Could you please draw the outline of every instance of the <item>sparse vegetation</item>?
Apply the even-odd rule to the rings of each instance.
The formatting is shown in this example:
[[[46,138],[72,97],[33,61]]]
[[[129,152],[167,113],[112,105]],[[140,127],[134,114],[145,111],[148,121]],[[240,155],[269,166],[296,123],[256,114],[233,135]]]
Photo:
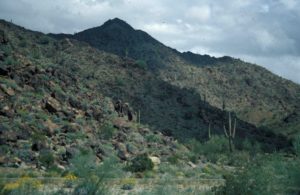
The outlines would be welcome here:
[[[109,43],[104,44],[100,51],[83,43],[70,39],[56,40],[40,33],[31,32],[0,20],[0,28],[5,30],[5,37],[9,37],[8,43],[0,44],[0,193],[7,194],[95,194],[124,193],[159,194],[198,194],[207,193],[236,194],[298,194],[300,184],[300,148],[298,108],[299,100],[296,96],[300,87],[275,77],[261,68],[230,58],[213,58],[205,56],[182,55],[155,42],[152,38],[141,35],[137,45],[126,44],[126,61],[118,56],[105,52],[109,51],[118,54],[119,49],[123,55],[125,50]],[[115,104],[119,99],[129,105],[133,120],[128,120],[128,110],[116,111]],[[274,102],[271,97],[275,94],[278,100],[285,103]],[[135,40],[136,36],[128,36],[125,40]],[[283,103],[287,111],[280,110]],[[271,87],[274,83],[278,84],[277,89]],[[259,128],[254,125],[267,125],[263,128]],[[60,182],[50,180],[58,177]],[[225,112],[225,106],[232,114]],[[204,179],[209,179],[214,182],[209,183]],[[205,94],[202,100],[199,94]],[[214,192],[209,191],[215,185]],[[120,41],[124,38],[121,33]],[[130,33],[136,33],[128,29]]]

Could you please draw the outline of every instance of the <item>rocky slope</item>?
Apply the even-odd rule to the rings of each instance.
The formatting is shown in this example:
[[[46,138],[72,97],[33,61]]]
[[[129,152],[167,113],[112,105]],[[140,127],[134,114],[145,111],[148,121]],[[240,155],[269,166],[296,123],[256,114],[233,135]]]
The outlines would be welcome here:
[[[204,102],[195,90],[176,86],[157,77],[156,73],[145,69],[139,62],[97,50],[85,43],[69,39],[55,40],[41,33],[27,30],[5,21],[0,21],[0,117],[0,154],[1,165],[10,166],[21,166],[22,164],[40,167],[46,167],[54,163],[65,166],[69,164],[69,159],[79,152],[90,150],[96,155],[100,162],[103,157],[117,156],[122,160],[128,160],[141,153],[146,153],[166,159],[180,151],[188,151],[185,147],[173,140],[175,139],[186,142],[194,138],[201,140],[206,140],[209,123],[213,134],[223,133],[223,126],[227,118],[227,113]],[[248,123],[238,119],[237,134],[237,148],[240,140],[247,138],[253,141],[261,142],[265,149],[283,148],[289,146],[288,140],[284,137],[259,129]],[[117,104],[121,100],[128,111],[120,113]],[[141,124],[135,122],[139,111]]]
[[[258,126],[264,126],[269,128],[274,131],[293,136],[298,131],[299,123],[299,118],[300,87],[296,84],[273,74],[262,67],[229,57],[216,58],[205,55],[200,55],[189,52],[181,53],[162,44],[143,31],[133,29],[132,27],[122,20],[116,18],[108,21],[101,26],[90,29],[71,35],[50,35],[57,38],[67,37],[87,42],[92,46],[100,50],[110,52],[125,57],[129,57],[144,63],[144,67],[155,72],[161,79],[175,87],[190,89],[200,96],[211,105],[221,109],[224,108],[236,112],[241,119]]]

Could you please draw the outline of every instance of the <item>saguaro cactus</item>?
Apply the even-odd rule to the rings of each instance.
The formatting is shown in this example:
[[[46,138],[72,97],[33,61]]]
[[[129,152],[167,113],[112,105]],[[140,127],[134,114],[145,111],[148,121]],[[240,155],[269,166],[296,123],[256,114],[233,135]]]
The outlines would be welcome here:
[[[229,146],[229,151],[232,152],[233,150],[233,140],[235,136],[236,130],[236,117],[234,120],[234,125],[232,128],[232,121],[231,114],[229,111],[228,127],[228,131],[226,128],[224,123],[224,133],[227,138],[228,138]]]
[[[211,135],[211,123],[209,121],[208,130],[208,138],[210,141]]]

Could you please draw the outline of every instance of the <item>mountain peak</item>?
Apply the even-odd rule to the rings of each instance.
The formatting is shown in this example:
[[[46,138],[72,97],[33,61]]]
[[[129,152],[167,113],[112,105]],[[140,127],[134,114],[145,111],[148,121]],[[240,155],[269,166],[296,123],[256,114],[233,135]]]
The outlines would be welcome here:
[[[115,19],[110,19],[103,24],[102,27],[105,27],[103,28],[108,27],[115,26],[119,26],[126,29],[132,29],[133,31],[133,27],[132,27],[126,22],[125,21],[118,18],[113,18]]]

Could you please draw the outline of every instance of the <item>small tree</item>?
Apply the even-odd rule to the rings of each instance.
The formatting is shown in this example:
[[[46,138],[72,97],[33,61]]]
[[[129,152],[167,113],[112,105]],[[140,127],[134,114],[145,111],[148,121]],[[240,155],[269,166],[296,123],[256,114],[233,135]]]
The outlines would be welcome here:
[[[234,120],[234,125],[232,128],[232,121],[231,114],[229,111],[228,127],[228,131],[225,126],[224,124],[224,133],[225,135],[228,139],[229,147],[229,151],[232,152],[233,150],[233,140],[235,136],[236,128],[236,117]]]

